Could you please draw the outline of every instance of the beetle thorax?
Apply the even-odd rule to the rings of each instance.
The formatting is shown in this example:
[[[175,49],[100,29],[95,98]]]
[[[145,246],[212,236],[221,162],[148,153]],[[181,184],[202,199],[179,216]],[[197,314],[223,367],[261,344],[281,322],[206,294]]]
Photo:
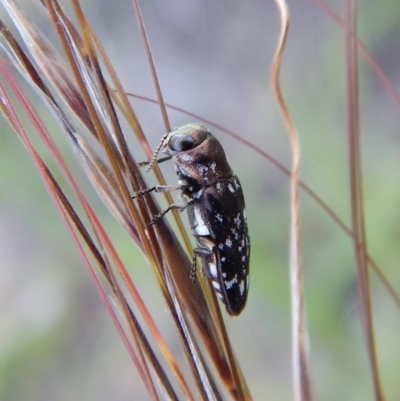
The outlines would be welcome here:
[[[209,137],[199,146],[194,149],[177,153],[173,155],[172,159],[176,167],[178,176],[189,181],[193,180],[202,186],[206,186],[214,184],[219,178],[228,178],[232,176],[232,171],[226,159],[224,151],[218,141],[213,137]]]

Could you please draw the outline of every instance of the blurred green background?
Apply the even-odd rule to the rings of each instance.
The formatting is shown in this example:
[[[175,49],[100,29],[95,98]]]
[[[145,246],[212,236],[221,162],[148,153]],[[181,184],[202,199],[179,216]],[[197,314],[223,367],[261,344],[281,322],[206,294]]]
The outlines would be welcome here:
[[[0,150],[0,400],[147,400],[148,396],[83,266],[71,241],[23,147],[2,119]],[[233,130],[289,167],[290,153],[287,134],[273,96],[270,81],[270,67],[279,31],[279,18],[274,2],[190,1],[163,1],[141,2],[165,100]],[[215,131],[227,152],[232,167],[240,178],[245,191],[252,246],[250,297],[245,311],[240,317],[226,320],[233,344],[255,400],[291,400],[290,307],[288,266],[289,200],[288,177],[262,157],[221,132]],[[302,151],[302,178],[349,226],[350,216],[346,120],[344,37],[341,27],[312,0],[290,1],[292,24],[282,72],[283,88],[300,136]],[[374,400],[357,296],[352,242],[346,235],[308,195],[302,193],[302,246],[313,375],[316,399],[331,401],[342,400]],[[400,288],[400,226],[399,221],[400,173],[399,109],[361,54],[360,59],[360,99],[366,221],[370,252],[396,289]],[[152,97],[155,93],[130,1],[82,1],[86,13],[100,37],[127,91]],[[400,88],[399,1],[359,1],[359,35],[396,88]],[[399,310],[375,275],[371,273],[379,362],[388,401],[399,399],[400,333]],[[170,346],[178,352],[179,347],[149,267],[97,198],[89,183],[82,176],[81,181],[97,208],[149,306],[154,312]],[[145,131],[154,148],[164,131],[159,111],[154,105],[132,100]],[[30,2],[19,1],[51,40],[54,34],[46,17],[37,13]],[[82,174],[60,132],[60,142],[77,176]],[[192,121],[186,115],[171,111],[170,118],[174,127]],[[176,179],[171,164],[162,167],[171,183]],[[340,14],[343,2],[329,1],[330,6]],[[57,133],[58,127],[50,118],[49,125]],[[133,152],[140,160],[144,156],[133,148]]]

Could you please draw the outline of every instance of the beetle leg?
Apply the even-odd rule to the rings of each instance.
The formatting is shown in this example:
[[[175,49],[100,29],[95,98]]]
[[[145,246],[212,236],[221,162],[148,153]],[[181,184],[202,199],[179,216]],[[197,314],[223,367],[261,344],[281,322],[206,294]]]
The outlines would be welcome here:
[[[141,190],[135,193],[132,197],[132,199],[143,196],[149,193],[154,192],[158,193],[165,192],[170,192],[176,190],[180,190],[183,188],[179,185],[177,186],[156,186],[149,188]]]
[[[199,257],[203,258],[206,265],[208,263],[207,258],[208,257],[213,256],[214,254],[211,250],[207,248],[200,247],[198,248],[194,248],[194,250],[195,258]],[[203,263],[202,268],[202,272],[204,276],[207,276],[207,274],[205,274],[204,265]]]
[[[202,257],[210,256],[214,255],[213,251],[207,248],[202,248],[203,247],[199,248],[195,248],[194,251],[195,255]]]
[[[190,279],[194,285],[195,281],[196,283],[196,267],[197,255],[198,254],[194,253],[194,258],[193,256],[190,272]]]
[[[212,256],[213,252],[206,248],[194,248],[194,256],[192,260],[192,263],[190,273],[190,278],[193,283],[195,283],[196,279],[196,273],[197,257],[201,257],[204,258],[208,256]],[[203,270],[203,274],[204,276],[204,272]]]
[[[150,221],[150,225],[152,225],[156,223],[158,221],[167,213],[171,210],[178,210],[181,212],[187,208],[188,204],[181,205],[173,204],[166,209],[160,213],[154,216],[152,220]]]

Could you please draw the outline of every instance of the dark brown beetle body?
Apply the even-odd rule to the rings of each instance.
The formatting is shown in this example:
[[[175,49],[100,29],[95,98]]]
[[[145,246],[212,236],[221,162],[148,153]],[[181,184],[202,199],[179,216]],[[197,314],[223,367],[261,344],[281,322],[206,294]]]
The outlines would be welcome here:
[[[194,249],[196,255],[202,257],[206,263],[207,273],[218,296],[225,305],[229,315],[238,315],[243,309],[246,303],[249,284],[249,273],[250,245],[243,192],[240,183],[227,162],[224,150],[219,142],[206,127],[199,124],[188,124],[171,131],[163,141],[164,153],[170,155],[174,163],[179,180],[179,187],[182,191],[181,198],[187,203],[182,207],[173,205],[169,208],[187,209],[192,232],[196,239],[198,248]]]

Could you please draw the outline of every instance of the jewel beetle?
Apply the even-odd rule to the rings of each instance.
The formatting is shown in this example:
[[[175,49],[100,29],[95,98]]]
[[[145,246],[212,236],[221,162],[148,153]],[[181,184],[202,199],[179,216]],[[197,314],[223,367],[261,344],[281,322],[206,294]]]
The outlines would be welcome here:
[[[192,233],[196,240],[197,246],[194,250],[195,256],[203,258],[205,262],[206,272],[219,299],[225,304],[227,312],[231,315],[237,315],[241,313],[246,303],[249,285],[250,244],[243,191],[239,180],[232,170],[227,161],[225,153],[221,144],[205,126],[194,123],[190,123],[177,128],[164,136],[149,165],[149,169],[154,164],[160,148],[164,147],[163,153],[169,156],[161,160],[171,159],[174,164],[178,179],[178,186],[158,186],[145,191],[163,192],[177,189],[181,190],[180,198],[184,201],[184,205],[171,205],[152,220],[156,221],[172,209],[187,210]]]

